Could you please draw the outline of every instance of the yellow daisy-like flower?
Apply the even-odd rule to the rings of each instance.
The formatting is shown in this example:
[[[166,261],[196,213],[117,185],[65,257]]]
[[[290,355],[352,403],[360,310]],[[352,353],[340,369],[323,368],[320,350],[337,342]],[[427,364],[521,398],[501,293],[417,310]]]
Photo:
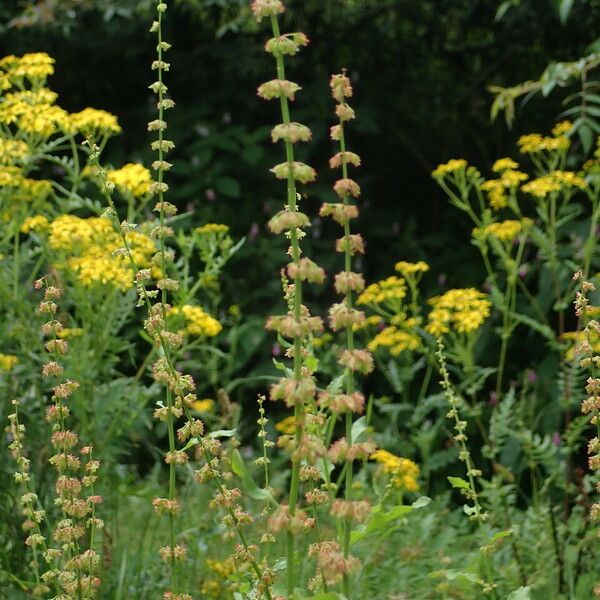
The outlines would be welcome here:
[[[107,171],[107,179],[120,189],[130,193],[135,197],[141,197],[147,195],[153,180],[150,171],[141,164],[133,163],[128,163],[119,169]]]
[[[429,315],[426,330],[434,336],[439,336],[454,330],[459,333],[472,333],[479,329],[490,314],[491,304],[486,295],[473,288],[453,289],[440,296],[432,298],[428,302],[433,306]]]
[[[18,358],[17,356],[0,353],[0,371],[8,372],[12,370],[19,362]]]
[[[380,449],[371,454],[370,458],[379,464],[383,472],[391,475],[391,481],[393,486],[398,489],[409,492],[415,492],[419,490],[418,478],[420,474],[420,470],[417,464],[409,459],[397,456],[385,450]]]

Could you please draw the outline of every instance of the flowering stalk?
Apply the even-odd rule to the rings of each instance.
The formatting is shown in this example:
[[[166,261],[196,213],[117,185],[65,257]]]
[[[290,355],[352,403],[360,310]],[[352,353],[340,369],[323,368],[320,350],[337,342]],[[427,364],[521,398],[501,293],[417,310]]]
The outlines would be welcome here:
[[[364,245],[360,235],[350,233],[350,219],[359,215],[356,205],[351,204],[351,197],[357,198],[360,194],[360,186],[348,176],[348,165],[360,166],[361,161],[357,154],[347,151],[344,128],[345,123],[354,118],[354,111],[345,101],[354,93],[349,79],[344,72],[332,76],[330,83],[333,97],[337,104],[335,112],[339,119],[339,123],[331,128],[331,138],[339,143],[339,151],[330,160],[330,168],[341,168],[342,176],[334,185],[334,189],[342,203],[337,205],[324,204],[321,210],[321,215],[334,217],[343,227],[344,235],[336,242],[336,250],[344,254],[344,270],[335,276],[335,290],[343,296],[342,303],[332,305],[329,318],[331,327],[335,330],[345,330],[346,347],[339,360],[344,369],[345,393],[328,398],[328,403],[344,414],[345,424],[345,441],[349,448],[353,446],[352,429],[354,412],[362,413],[364,406],[364,396],[356,390],[354,372],[359,371],[366,374],[373,369],[373,360],[368,350],[355,350],[354,335],[354,328],[364,322],[365,314],[353,308],[353,293],[361,293],[364,288],[364,279],[360,274],[352,272],[352,258],[355,254],[364,252]],[[353,470],[354,452],[346,452],[345,468],[344,497],[346,505],[343,512],[348,512],[348,517],[344,519],[341,544],[344,558],[348,559],[350,551],[350,539],[353,519],[352,502]],[[349,575],[346,571],[343,575],[343,588],[345,596],[350,597]]]
[[[472,501],[472,505],[465,504],[464,509],[470,520],[476,521],[483,539],[485,535],[484,523],[488,517],[487,513],[483,510],[479,501],[477,490],[474,479],[481,476],[481,471],[475,468],[467,443],[468,439],[466,433],[467,423],[459,417],[459,400],[452,388],[444,354],[444,344],[442,338],[438,336],[437,341],[438,349],[436,353],[438,358],[439,370],[442,376],[441,385],[450,407],[447,417],[453,420],[455,432],[454,441],[459,445],[459,459],[465,464],[467,481],[457,478],[450,478],[453,487],[457,487],[466,498]],[[494,600],[497,598],[496,585],[493,580],[491,567],[487,552],[487,548],[483,545],[481,552],[482,570],[486,579],[482,582],[484,592],[489,593]]]
[[[307,183],[315,180],[315,171],[310,166],[296,161],[294,154],[294,143],[311,139],[311,133],[308,127],[291,121],[289,103],[300,88],[296,83],[285,79],[284,55],[293,55],[309,43],[307,37],[301,32],[281,34],[277,16],[286,9],[280,0],[255,0],[250,7],[259,23],[264,17],[270,19],[273,37],[266,42],[265,49],[275,57],[277,78],[259,86],[257,95],[266,100],[279,98],[282,123],[274,127],[271,134],[273,142],[284,141],[286,161],[271,169],[277,178],[287,180],[287,201],[283,209],[270,220],[269,227],[274,234],[284,233],[290,241],[289,254],[291,258],[286,275],[294,282],[291,286],[284,277],[284,287],[288,304],[288,315],[269,317],[266,327],[292,340],[288,353],[293,359],[293,368],[290,379],[283,379],[271,389],[271,400],[281,399],[294,408],[295,426],[292,455],[292,468],[287,510],[284,511],[292,522],[295,518],[299,494],[301,457],[299,451],[302,444],[306,402],[312,399],[316,388],[309,369],[303,367],[303,341],[309,335],[322,329],[321,319],[310,317],[307,308],[302,305],[302,281],[322,282],[325,278],[323,270],[307,258],[301,258],[300,239],[305,235],[302,229],[310,224],[309,218],[298,210],[296,182]],[[289,596],[293,593],[296,578],[294,564],[295,531],[287,526],[287,589]]]
[[[590,376],[587,380],[585,390],[588,395],[583,401],[581,407],[581,412],[589,417],[590,422],[595,428],[595,435],[588,443],[588,468],[596,474],[600,471],[600,356],[594,354],[592,342],[592,333],[596,336],[600,333],[600,324],[595,320],[589,318],[590,308],[589,294],[595,291],[594,284],[586,280],[584,272],[580,271],[574,275],[573,280],[579,283],[581,291],[577,291],[574,303],[576,315],[584,325],[584,340],[576,350],[575,354],[581,357],[580,366],[588,371]],[[596,502],[590,507],[589,517],[591,521],[597,522],[600,518],[600,502]],[[600,583],[594,587],[594,596],[600,597]],[[595,491],[600,493],[600,482],[596,479]]]

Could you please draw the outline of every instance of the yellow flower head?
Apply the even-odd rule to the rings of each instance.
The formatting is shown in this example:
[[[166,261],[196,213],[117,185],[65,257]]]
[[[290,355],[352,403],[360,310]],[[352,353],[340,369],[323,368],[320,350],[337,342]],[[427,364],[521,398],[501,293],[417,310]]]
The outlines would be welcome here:
[[[366,288],[358,298],[357,303],[362,305],[371,304],[381,304],[390,301],[395,301],[402,300],[406,295],[407,290],[405,280],[396,276],[391,276],[386,279],[370,285]]]
[[[512,243],[515,238],[524,230],[528,229],[532,225],[532,221],[529,219],[525,219],[521,220],[506,220],[502,222],[498,222],[489,224],[483,228],[474,228],[473,233],[474,237],[485,236],[493,237],[502,242],[507,243]]]
[[[495,161],[492,167],[492,171],[500,173],[507,170],[515,170],[520,166],[515,161],[510,158],[502,158]]]
[[[29,153],[29,149],[27,144],[24,141],[0,138],[0,165],[13,165],[17,163],[22,163],[27,157]]]
[[[440,336],[453,330],[459,333],[470,333],[478,330],[490,314],[491,304],[486,295],[473,288],[453,289],[440,296],[432,298],[428,302],[433,306],[428,318],[426,330],[434,336]]]
[[[575,187],[584,190],[587,186],[585,180],[573,172],[569,171],[554,171],[550,173],[533,180],[521,187],[523,191],[530,194],[539,199],[545,199],[547,195],[557,192],[565,188],[571,188]]]
[[[395,264],[395,270],[405,277],[407,278],[412,275],[424,273],[428,271],[430,267],[427,263],[423,261],[419,261],[415,263],[412,263],[404,261],[400,261]]]
[[[135,197],[141,197],[146,195],[150,191],[150,187],[152,183],[152,177],[150,171],[141,164],[129,163],[119,169],[107,171],[107,179],[120,189],[131,194]]]
[[[212,223],[208,223],[204,225],[195,229],[195,233],[202,235],[221,234],[225,234],[229,232],[229,226],[222,224]]]
[[[6,372],[10,371],[17,365],[19,361],[17,356],[0,353],[0,371]]]
[[[491,207],[495,210],[499,210],[507,206],[508,202],[506,192],[506,186],[502,179],[492,179],[484,182],[480,185],[480,189],[486,192]]]
[[[48,240],[50,246],[62,259],[58,266],[75,274],[76,280],[86,286],[97,284],[112,285],[123,291],[133,287],[133,271],[128,255],[117,255],[113,254],[123,246],[121,238],[114,230],[109,220],[101,217],[95,217],[84,219],[71,215],[61,215],[50,223]],[[150,267],[150,258],[156,251],[154,243],[148,236],[137,231],[130,231],[126,236],[132,256],[138,268]]]
[[[77,132],[82,134],[86,137],[99,135],[106,136],[121,133],[121,128],[118,123],[117,117],[111,114],[106,111],[92,108],[87,108],[82,111],[69,115],[69,130],[74,133]]]
[[[419,490],[418,478],[420,474],[420,469],[412,460],[405,458],[399,457],[385,450],[380,449],[371,454],[370,458],[378,463],[382,471],[392,476],[391,482],[393,486],[398,489],[409,492],[415,492]]]
[[[169,315],[181,315],[185,318],[186,326],[185,330],[189,335],[198,336],[214,337],[220,333],[222,329],[222,324],[206,312],[201,307],[190,305],[184,305],[180,307],[172,307],[169,311]]]
[[[556,137],[559,137],[569,133],[574,125],[570,121],[566,120],[556,124],[552,130],[552,134]]]
[[[431,173],[434,178],[439,178],[443,177],[447,174],[466,169],[468,162],[464,159],[450,159],[447,163],[441,164]]]
[[[286,417],[275,425],[275,429],[279,432],[285,435],[293,435],[295,431],[295,418],[292,414],[291,416]]]
[[[214,405],[214,400],[210,399],[200,399],[202,400],[197,400],[192,403],[192,407],[195,411],[203,413],[208,413],[213,411]]]
[[[35,215],[25,219],[22,224],[20,230],[22,233],[26,234],[32,231],[46,231],[49,226],[49,221],[45,216],[41,215]]]
[[[55,60],[45,53],[41,52],[37,53],[28,53],[20,57],[8,56],[0,60],[0,69],[4,70],[8,78],[13,82],[17,82],[25,78],[29,79],[33,83],[38,83],[54,73],[54,66]]]
[[[568,137],[561,135],[557,137],[545,137],[537,133],[529,134],[520,137],[517,143],[521,153],[526,154],[533,154],[546,151],[547,152],[565,151],[569,149],[571,143]]]
[[[387,327],[380,332],[376,334],[374,338],[368,343],[368,349],[373,352],[382,347],[389,348],[390,353],[395,356],[399,355],[406,351],[414,351],[418,350],[423,346],[420,337],[413,331],[392,325]]]

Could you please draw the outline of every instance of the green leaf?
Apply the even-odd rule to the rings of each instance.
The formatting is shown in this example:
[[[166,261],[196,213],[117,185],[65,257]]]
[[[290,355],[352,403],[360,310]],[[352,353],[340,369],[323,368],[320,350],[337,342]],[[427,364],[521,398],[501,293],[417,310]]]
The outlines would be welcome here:
[[[431,498],[430,498],[426,496],[420,496],[416,501],[411,504],[412,508],[417,509],[423,508],[427,506],[431,503]]]
[[[356,443],[364,432],[367,430],[366,417],[362,416],[357,420],[353,423],[352,427],[351,434],[352,443]]]
[[[431,501],[429,497],[422,496],[411,505],[397,505],[384,513],[380,504],[373,507],[369,520],[361,527],[351,533],[351,544],[355,543],[367,536],[378,532],[382,534],[387,533],[396,521],[413,511],[413,510],[422,508],[428,505]]]
[[[530,595],[531,589],[529,585],[525,587],[521,587],[516,590],[512,592],[507,596],[506,600],[531,600],[531,593]]]
[[[235,429],[225,430],[216,430],[208,434],[209,439],[210,438],[226,438],[233,437],[237,432],[237,428],[233,428]]]
[[[447,478],[449,482],[452,486],[454,488],[467,489],[471,488],[470,487],[469,483],[465,480],[459,477],[448,476]]]
[[[277,506],[277,503],[269,491],[258,487],[248,470],[242,457],[238,450],[235,448],[231,454],[231,467],[233,472],[242,480],[244,491],[248,496],[255,500],[270,502],[273,506]]]
[[[197,438],[193,437],[192,437],[182,449],[182,451],[185,451],[199,443],[199,441]]]
[[[561,0],[559,7],[559,17],[562,24],[565,24],[567,21],[571,12],[575,0]]]

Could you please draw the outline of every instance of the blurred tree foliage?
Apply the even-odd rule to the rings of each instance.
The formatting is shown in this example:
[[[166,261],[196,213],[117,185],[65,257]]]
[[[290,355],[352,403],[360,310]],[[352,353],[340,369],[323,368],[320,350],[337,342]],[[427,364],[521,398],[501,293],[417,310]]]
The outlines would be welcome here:
[[[490,124],[491,85],[507,87],[539,75],[551,61],[570,61],[584,55],[600,29],[600,1],[514,0],[499,2],[476,0],[288,0],[287,26],[309,32],[312,42],[288,75],[306,90],[295,109],[298,119],[310,125],[316,137],[304,157],[322,173],[318,184],[307,189],[310,214],[328,195],[332,177],[325,159],[332,153],[327,134],[332,112],[328,89],[329,74],[346,66],[355,83],[358,118],[350,144],[364,159],[360,177],[365,196],[361,226],[369,245],[365,268],[368,279],[390,272],[394,260],[424,258],[433,263],[435,273],[449,272],[450,284],[478,283],[471,258],[444,251],[462,231],[429,175],[437,164],[458,155],[481,167],[509,150],[519,133],[548,130],[561,110],[561,97],[536,98],[520,108],[512,131],[500,120]],[[267,169],[277,161],[268,136],[273,107],[255,100],[256,85],[273,76],[272,66],[260,49],[265,37],[250,20],[246,0],[176,0],[169,24],[174,45],[170,90],[178,106],[169,124],[178,146],[173,188],[180,206],[195,209],[194,220],[226,221],[237,236],[248,235],[248,242],[233,268],[235,285],[254,290],[246,299],[265,311],[274,293],[282,254],[273,251],[277,243],[265,232],[264,223],[280,201]],[[57,58],[57,72],[52,81],[64,107],[72,111],[93,104],[119,115],[125,134],[109,146],[105,158],[115,165],[129,159],[148,159],[145,127],[151,108],[149,65],[153,55],[148,32],[152,0],[43,0],[0,4],[3,54],[43,50]],[[335,231],[322,231],[318,221],[312,229],[313,255],[323,246],[325,255]],[[257,290],[255,281],[272,281]]]

